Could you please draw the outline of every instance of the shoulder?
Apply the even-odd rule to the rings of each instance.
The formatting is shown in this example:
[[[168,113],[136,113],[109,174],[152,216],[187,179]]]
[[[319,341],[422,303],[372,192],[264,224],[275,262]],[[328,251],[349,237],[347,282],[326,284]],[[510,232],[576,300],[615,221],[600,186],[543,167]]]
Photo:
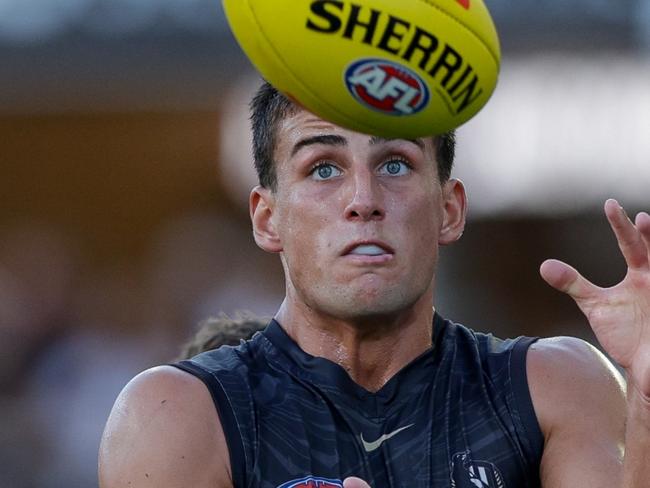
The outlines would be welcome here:
[[[99,469],[100,487],[105,488],[131,485],[165,487],[170,486],[232,486],[227,448],[222,428],[209,392],[201,381],[191,375],[171,366],[160,366],[145,371],[134,378],[127,384],[117,399],[108,420],[100,447]]]
[[[577,421],[576,414],[586,421],[588,416],[603,417],[613,413],[620,413],[623,417],[625,410],[625,383],[621,375],[607,358],[595,347],[583,340],[571,337],[554,337],[540,340],[530,346],[527,359],[527,373],[533,401],[542,429],[546,438],[552,429],[562,425],[567,420]]]
[[[626,405],[624,380],[607,358],[593,346],[579,339],[568,337],[557,337],[540,340],[529,348],[526,367],[532,400],[544,438],[544,449],[540,471],[544,486],[556,486],[572,484],[579,486],[611,486],[616,484],[620,470],[625,432]]]
[[[600,439],[590,439],[595,442],[614,443],[624,437],[626,407],[625,398],[625,381],[613,364],[597,349],[586,341],[572,337],[555,337],[540,340],[530,347],[527,360],[527,372],[531,395],[537,415],[547,446],[557,439],[567,438],[582,439],[586,441],[593,437]]]

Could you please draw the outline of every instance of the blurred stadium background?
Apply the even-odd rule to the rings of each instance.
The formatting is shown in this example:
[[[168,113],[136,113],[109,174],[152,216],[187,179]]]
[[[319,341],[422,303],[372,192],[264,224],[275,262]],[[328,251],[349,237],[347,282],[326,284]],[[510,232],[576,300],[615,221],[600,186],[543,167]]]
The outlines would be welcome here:
[[[228,31],[218,0],[0,0],[0,488],[96,487],[96,452],[103,425],[118,391],[137,371],[171,360],[202,318],[242,310],[271,315],[279,304],[284,287],[278,262],[253,246],[246,208],[247,194],[254,181],[247,131],[246,99],[258,81]],[[502,336],[567,334],[593,340],[585,321],[571,301],[545,286],[538,276],[537,266],[548,256],[567,260],[599,284],[612,285],[626,270],[601,210],[605,197],[614,196],[632,213],[650,206],[650,4],[647,0],[487,0],[500,31],[504,56],[500,85],[487,108],[458,132],[460,145],[456,173],[469,186],[471,218],[463,240],[443,252],[437,303],[442,314],[480,330],[492,330]]]

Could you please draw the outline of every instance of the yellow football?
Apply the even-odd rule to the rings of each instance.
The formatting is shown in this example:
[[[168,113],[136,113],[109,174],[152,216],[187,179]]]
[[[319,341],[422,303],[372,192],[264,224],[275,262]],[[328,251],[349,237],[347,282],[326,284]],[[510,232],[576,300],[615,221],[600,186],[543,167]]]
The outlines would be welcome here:
[[[500,65],[500,47],[495,27],[483,0],[223,0],[225,12],[234,35],[252,63],[270,83],[310,111],[327,120],[356,131],[387,137],[411,138],[443,133],[464,123],[482,108],[495,89]]]

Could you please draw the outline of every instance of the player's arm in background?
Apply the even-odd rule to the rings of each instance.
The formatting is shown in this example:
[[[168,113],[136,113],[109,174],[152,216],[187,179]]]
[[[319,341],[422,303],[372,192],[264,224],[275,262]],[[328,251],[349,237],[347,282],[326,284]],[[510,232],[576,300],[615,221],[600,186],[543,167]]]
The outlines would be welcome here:
[[[130,381],[118,397],[108,420],[100,446],[99,459],[99,488],[233,488],[228,451],[223,431],[210,394],[202,382],[189,374],[170,366],[160,366],[143,372]]]
[[[535,409],[545,440],[540,472],[543,488],[587,487],[594,488],[620,488],[622,484],[626,407],[625,382],[613,365],[594,347],[583,341],[575,338],[562,337],[541,340],[531,346],[527,358],[528,381]]]

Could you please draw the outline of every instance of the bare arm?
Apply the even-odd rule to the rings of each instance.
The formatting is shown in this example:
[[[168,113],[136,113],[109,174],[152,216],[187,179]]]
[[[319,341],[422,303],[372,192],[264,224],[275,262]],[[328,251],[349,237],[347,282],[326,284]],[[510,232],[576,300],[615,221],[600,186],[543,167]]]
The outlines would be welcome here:
[[[565,337],[542,340],[530,347],[527,359],[527,370],[532,399],[545,440],[540,476],[544,488],[571,488],[575,487],[608,488],[620,487],[625,431],[625,385],[621,376],[603,355],[590,345],[578,339]]]
[[[647,487],[650,476],[650,441],[648,435],[650,428],[650,215],[644,212],[638,213],[633,223],[615,200],[608,200],[605,205],[605,213],[618,242],[619,247],[628,267],[626,275],[621,282],[611,288],[601,288],[588,281],[573,268],[562,262],[550,260],[543,263],[540,271],[544,279],[553,287],[571,296],[589,321],[590,325],[603,348],[626,372],[628,383],[628,392],[625,413],[627,420],[624,443],[625,447],[624,461],[618,477],[612,478],[611,487],[636,488]],[[597,430],[600,426],[596,424],[591,427]]]
[[[146,371],[135,377],[124,389],[116,401],[107,423],[101,443],[99,457],[99,488],[154,488],[231,488],[232,483],[227,445],[215,408],[209,393],[201,381],[186,373],[169,366],[160,366]]]
[[[625,442],[626,450],[624,463],[623,488],[635,488],[650,480],[650,398],[643,396],[631,383],[628,388],[628,396],[627,421]]]

